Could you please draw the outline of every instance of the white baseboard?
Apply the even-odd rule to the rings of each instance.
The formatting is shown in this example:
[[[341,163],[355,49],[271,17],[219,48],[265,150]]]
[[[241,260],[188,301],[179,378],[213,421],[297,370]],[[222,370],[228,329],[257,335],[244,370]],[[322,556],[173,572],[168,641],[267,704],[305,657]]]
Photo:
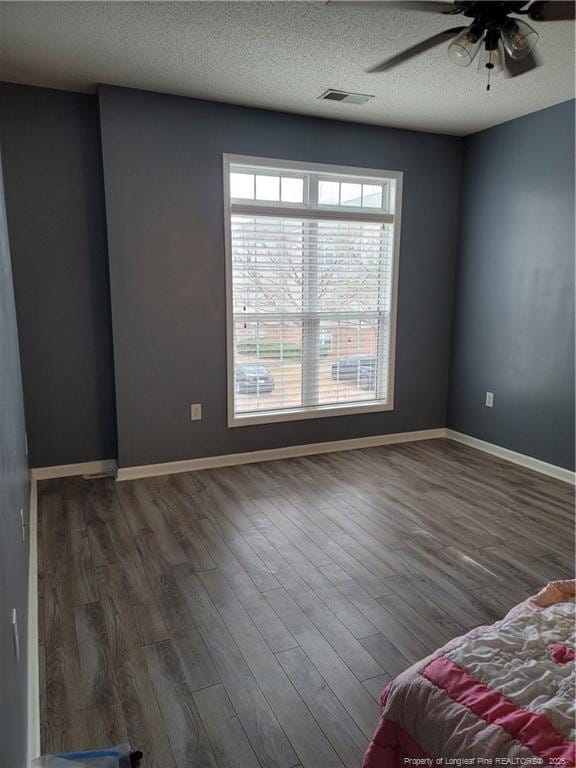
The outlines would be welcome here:
[[[102,474],[115,473],[117,463],[113,460],[101,460],[88,462],[64,465],[51,466],[31,469],[31,475],[34,480],[40,480],[94,474]]]
[[[446,436],[450,439],[493,455],[508,461],[525,467],[540,473],[571,484],[576,484],[576,473],[572,471],[534,458],[464,434],[453,430],[447,429]]]
[[[441,428],[392,434],[365,437],[277,448],[179,461],[121,468],[117,469],[117,480],[131,480],[141,478],[229,466],[276,460],[363,448],[446,437],[446,428]]]
[[[576,473],[572,471],[446,428],[433,429],[357,438],[352,439],[283,447],[274,449],[237,453],[179,461],[129,467],[118,468],[115,461],[97,461],[31,469],[31,476],[35,481],[54,478],[105,473],[110,474],[116,473],[117,481],[127,480],[229,466],[269,461],[393,444],[431,439],[448,438],[458,442],[573,485],[576,484]]]
[[[28,599],[28,625],[27,648],[28,675],[27,696],[28,703],[27,742],[27,765],[29,766],[34,759],[40,755],[40,697],[38,631],[38,563],[37,540],[37,486],[36,479],[32,477],[30,483],[29,522],[28,528],[29,544]]]

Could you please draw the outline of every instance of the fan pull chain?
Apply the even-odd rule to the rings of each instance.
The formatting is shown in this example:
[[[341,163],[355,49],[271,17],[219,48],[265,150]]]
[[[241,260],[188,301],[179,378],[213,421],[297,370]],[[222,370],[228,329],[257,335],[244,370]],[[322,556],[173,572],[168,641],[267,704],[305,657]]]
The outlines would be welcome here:
[[[488,78],[486,90],[490,91],[491,86],[490,81],[491,72],[494,67],[494,65],[492,62],[492,50],[490,50],[489,53],[489,60],[486,65],[486,67],[488,71]]]

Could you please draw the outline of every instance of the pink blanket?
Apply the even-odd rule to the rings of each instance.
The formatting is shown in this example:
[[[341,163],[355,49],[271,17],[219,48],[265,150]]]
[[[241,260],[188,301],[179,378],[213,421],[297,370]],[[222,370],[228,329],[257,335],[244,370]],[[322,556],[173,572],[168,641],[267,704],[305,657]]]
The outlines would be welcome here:
[[[576,768],[575,721],[575,581],[552,582],[537,595],[512,609],[503,620],[493,625],[480,627],[452,641],[432,655],[412,666],[386,687],[381,698],[382,716],[364,759],[363,768],[405,768],[409,766],[550,766],[556,768]]]

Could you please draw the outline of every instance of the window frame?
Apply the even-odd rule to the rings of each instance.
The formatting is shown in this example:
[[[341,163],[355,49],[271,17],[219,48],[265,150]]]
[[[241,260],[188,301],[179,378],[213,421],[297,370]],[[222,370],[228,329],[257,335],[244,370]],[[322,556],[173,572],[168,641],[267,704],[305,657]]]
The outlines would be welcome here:
[[[395,387],[397,307],[401,228],[403,172],[318,163],[282,160],[271,158],[223,153],[223,196],[226,290],[227,404],[227,424],[231,427],[302,420],[394,410]],[[233,264],[231,229],[231,215],[269,215],[272,209],[275,216],[286,217],[334,220],[351,220],[394,224],[392,256],[387,379],[387,400],[304,406],[284,411],[273,410],[240,414],[235,413]],[[230,197],[230,168],[237,164],[247,166],[252,171],[272,175],[276,169],[279,175],[298,175],[298,171],[313,174],[320,178],[343,175],[349,176],[351,181],[362,179],[363,183],[371,179],[382,182],[389,180],[395,181],[393,213],[366,207],[333,208],[327,205],[310,206],[310,191],[305,180],[303,203],[284,204],[276,201],[252,201]]]

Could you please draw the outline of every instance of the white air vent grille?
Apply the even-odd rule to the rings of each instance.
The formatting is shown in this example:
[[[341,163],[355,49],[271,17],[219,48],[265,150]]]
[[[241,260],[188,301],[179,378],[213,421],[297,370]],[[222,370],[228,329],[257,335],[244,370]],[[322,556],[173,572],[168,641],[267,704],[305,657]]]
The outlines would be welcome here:
[[[365,94],[347,92],[333,89],[328,89],[318,97],[318,99],[356,104],[363,104],[374,98],[374,96]]]

